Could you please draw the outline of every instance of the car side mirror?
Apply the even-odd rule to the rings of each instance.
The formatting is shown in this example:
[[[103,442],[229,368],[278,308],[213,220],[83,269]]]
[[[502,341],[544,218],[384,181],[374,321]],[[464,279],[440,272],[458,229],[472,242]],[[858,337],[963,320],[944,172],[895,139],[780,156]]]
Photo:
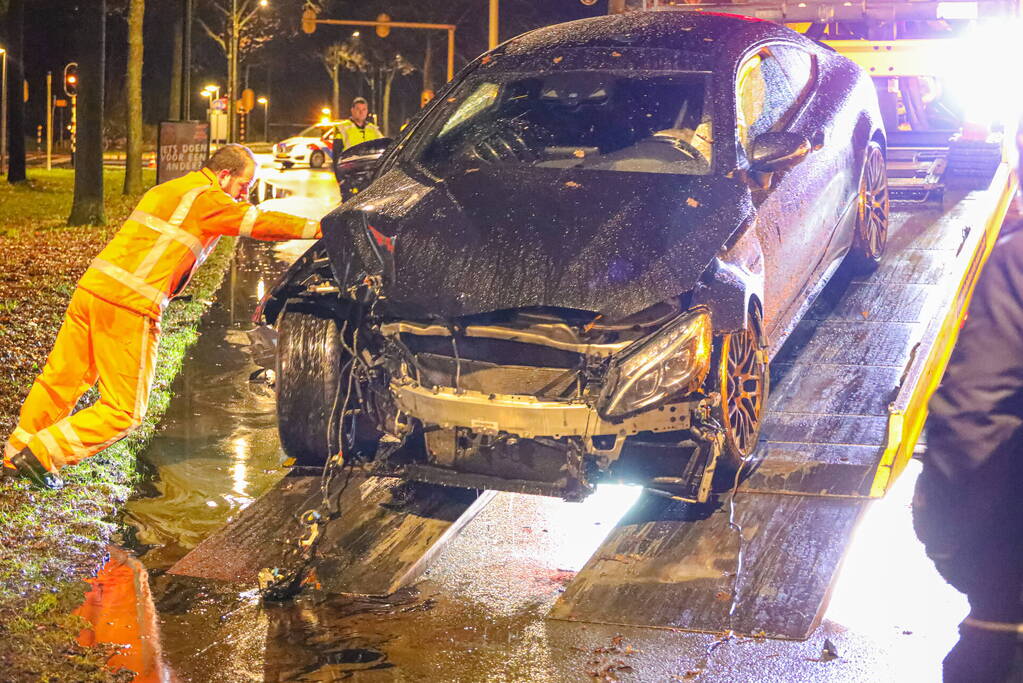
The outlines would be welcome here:
[[[334,173],[342,191],[342,197],[346,199],[365,188],[373,178],[380,164],[381,157],[392,142],[392,138],[380,138],[355,145],[342,151],[337,150],[341,143],[341,139],[338,135],[334,141],[335,149],[333,167]]]
[[[785,132],[770,132],[759,135],[754,141],[750,157],[750,170],[757,173],[770,173],[790,168],[801,162],[810,152],[812,148],[810,142],[807,137],[797,133]]]

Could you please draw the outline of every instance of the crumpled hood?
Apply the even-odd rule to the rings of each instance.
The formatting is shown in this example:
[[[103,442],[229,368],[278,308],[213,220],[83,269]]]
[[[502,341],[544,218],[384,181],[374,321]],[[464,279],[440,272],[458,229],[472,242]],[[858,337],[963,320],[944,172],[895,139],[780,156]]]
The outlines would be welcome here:
[[[357,198],[325,219],[325,234],[335,272],[350,286],[361,273],[384,274],[386,296],[403,310],[419,311],[422,317],[454,317],[505,309],[544,306],[596,311],[611,319],[623,317],[693,288],[704,269],[750,212],[749,191],[741,180],[721,177],[552,169],[494,165],[459,173],[439,183],[416,180],[400,170],[391,170]]]

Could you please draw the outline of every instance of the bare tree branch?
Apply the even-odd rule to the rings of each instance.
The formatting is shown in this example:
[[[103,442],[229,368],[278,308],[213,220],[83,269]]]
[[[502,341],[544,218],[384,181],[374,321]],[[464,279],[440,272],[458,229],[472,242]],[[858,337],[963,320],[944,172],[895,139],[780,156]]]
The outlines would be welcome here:
[[[211,39],[215,42],[226,52],[227,48],[227,44],[223,37],[211,29],[202,18],[196,18],[199,24]]]

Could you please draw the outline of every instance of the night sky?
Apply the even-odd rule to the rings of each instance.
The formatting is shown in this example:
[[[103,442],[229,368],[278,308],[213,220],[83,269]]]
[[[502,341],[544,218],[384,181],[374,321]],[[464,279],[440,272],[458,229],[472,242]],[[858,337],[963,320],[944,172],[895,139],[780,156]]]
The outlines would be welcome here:
[[[298,30],[302,0],[270,0],[270,10],[280,19],[274,38],[249,58],[249,83],[258,95],[268,95],[275,138],[295,130],[284,125],[311,123],[331,98],[331,80],[316,54],[327,44],[350,36],[352,28],[320,26],[312,37]],[[32,131],[45,119],[45,80],[47,69],[54,73],[54,93],[62,97],[60,82],[64,64],[75,59],[79,8],[92,3],[70,0],[30,0],[25,9],[26,76],[31,91],[26,113],[27,130]],[[395,0],[391,3],[374,0],[328,0],[321,18],[373,20],[380,11],[388,11],[393,19],[456,24],[456,70],[487,48],[487,0]],[[147,126],[167,118],[172,60],[174,23],[181,12],[180,0],[148,0],[146,10],[144,75],[143,80],[144,119]],[[535,27],[606,13],[606,0],[587,7],[578,0],[501,0],[501,40]],[[112,126],[123,87],[127,47],[123,0],[108,0],[107,45],[107,107]],[[197,24],[193,29],[192,118],[203,118],[207,102],[197,94],[206,83],[214,82],[226,87],[226,58]],[[391,115],[403,119],[417,108],[423,76],[418,72],[395,80]],[[395,30],[387,41],[376,43],[386,50],[397,49],[413,63],[422,63],[425,32]],[[342,109],[355,94],[369,94],[354,73],[342,72]],[[444,82],[445,33],[434,33],[437,85]],[[5,22],[0,22],[0,45],[5,44]],[[198,11],[207,0],[194,0]],[[262,133],[261,114],[255,128]]]

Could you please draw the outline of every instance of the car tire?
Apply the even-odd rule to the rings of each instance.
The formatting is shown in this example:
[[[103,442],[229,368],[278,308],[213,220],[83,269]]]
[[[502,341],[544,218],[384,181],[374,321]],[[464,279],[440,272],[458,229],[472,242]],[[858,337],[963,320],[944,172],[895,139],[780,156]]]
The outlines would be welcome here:
[[[337,432],[333,415],[342,380],[342,367],[347,357],[342,344],[340,326],[336,319],[311,304],[289,302],[278,323],[278,336],[275,385],[277,402],[278,431],[283,449],[300,466],[322,466],[329,456]]]
[[[311,168],[316,169],[322,168],[325,162],[325,153],[319,150],[314,150],[310,155],[309,163]]]
[[[856,226],[849,258],[850,264],[855,272],[868,273],[878,268],[887,242],[888,222],[890,205],[885,158],[881,146],[875,141],[870,141],[866,150],[860,176],[857,204]]]
[[[713,413],[725,433],[717,469],[726,473],[735,473],[756,449],[766,409],[770,385],[770,371],[763,345],[762,319],[755,309],[748,314],[745,328],[739,331],[723,335],[717,345],[716,361],[712,369],[714,388],[722,398]]]

